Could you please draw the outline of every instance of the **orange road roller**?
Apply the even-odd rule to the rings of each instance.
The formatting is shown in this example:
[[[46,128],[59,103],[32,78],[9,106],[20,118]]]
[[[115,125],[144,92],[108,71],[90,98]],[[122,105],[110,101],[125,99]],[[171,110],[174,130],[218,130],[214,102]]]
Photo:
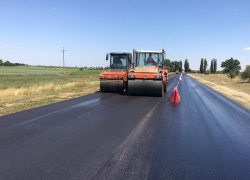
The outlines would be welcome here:
[[[168,70],[164,69],[164,65],[165,53],[164,49],[156,51],[152,50],[135,50],[134,48],[133,53],[133,68],[129,70],[128,77],[128,91],[129,95],[142,95],[157,96],[162,97],[167,90],[168,74]]]
[[[109,59],[110,63],[110,68],[105,71],[99,75],[100,83],[100,90],[103,92],[115,92],[120,93],[126,91],[128,86],[127,83],[128,83],[127,78],[129,68],[130,70],[132,57],[131,53],[123,52],[112,52],[106,54],[106,58],[107,62]]]

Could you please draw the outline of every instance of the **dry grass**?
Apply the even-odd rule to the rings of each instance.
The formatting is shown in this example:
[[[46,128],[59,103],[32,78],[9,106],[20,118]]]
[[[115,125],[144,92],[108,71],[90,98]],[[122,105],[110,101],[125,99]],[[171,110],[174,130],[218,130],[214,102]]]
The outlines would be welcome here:
[[[171,75],[172,74],[177,74],[174,72],[170,72],[167,74]]]
[[[22,88],[18,89],[12,88],[0,91],[0,116],[2,116],[13,113],[23,111],[29,109],[38,107],[54,103],[70,99],[93,93],[99,90],[99,81],[92,81],[90,82],[76,82],[68,83],[64,85],[56,85],[50,84],[43,86],[27,88]]]
[[[201,83],[209,87],[219,93],[236,102],[237,103],[250,110],[250,84],[248,81],[244,81],[237,77],[231,81],[231,80],[227,75],[223,74],[212,74],[208,75],[194,74],[187,74],[192,77]]]
[[[69,83],[60,85],[56,85],[52,83],[42,86],[25,88],[21,87],[22,88],[9,88],[4,90],[0,90],[0,100],[6,98],[21,96],[36,94],[39,93],[44,92],[61,91],[59,90],[70,89],[75,88],[84,87],[88,85],[86,82],[71,82],[73,83]]]
[[[44,67],[39,67],[25,66],[21,67],[0,67],[0,70],[3,70],[7,72],[0,72],[0,77],[1,81],[0,86],[0,116],[1,116],[17,112],[50,104],[74,98],[93,93],[99,90],[99,74],[104,70],[92,70],[80,71],[76,68],[67,68],[65,75],[62,74],[63,70],[59,69]]]

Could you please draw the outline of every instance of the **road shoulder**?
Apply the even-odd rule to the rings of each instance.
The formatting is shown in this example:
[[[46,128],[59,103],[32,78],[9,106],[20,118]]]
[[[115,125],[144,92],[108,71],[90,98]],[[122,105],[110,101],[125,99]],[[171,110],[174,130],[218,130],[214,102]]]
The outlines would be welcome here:
[[[189,74],[187,75],[196,80],[202,84],[212,89],[220,94],[221,94],[231,100],[244,107],[249,110],[250,110],[250,95],[244,92],[242,92],[239,90],[234,89],[221,85],[217,83],[211,82],[199,77]]]

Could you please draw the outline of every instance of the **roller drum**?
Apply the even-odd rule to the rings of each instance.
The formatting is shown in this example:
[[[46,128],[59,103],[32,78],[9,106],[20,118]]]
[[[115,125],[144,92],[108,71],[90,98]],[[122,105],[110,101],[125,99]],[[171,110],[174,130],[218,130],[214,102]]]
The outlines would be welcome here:
[[[123,92],[124,89],[123,80],[103,80],[105,81],[100,81],[100,88],[102,92]]]
[[[131,95],[142,95],[157,96],[162,97],[164,89],[162,82],[162,80],[152,80],[146,79],[148,80],[139,79],[136,79],[132,80],[128,80],[128,93]]]

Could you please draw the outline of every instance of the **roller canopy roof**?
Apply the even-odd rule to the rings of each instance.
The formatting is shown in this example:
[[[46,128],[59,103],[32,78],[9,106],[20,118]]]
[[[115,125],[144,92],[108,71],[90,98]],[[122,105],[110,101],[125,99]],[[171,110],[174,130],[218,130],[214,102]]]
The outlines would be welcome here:
[[[163,50],[135,50],[136,53],[162,53],[165,51]]]
[[[110,52],[112,53],[107,53],[107,55],[110,54],[110,55],[115,54],[132,54],[128,52]]]

